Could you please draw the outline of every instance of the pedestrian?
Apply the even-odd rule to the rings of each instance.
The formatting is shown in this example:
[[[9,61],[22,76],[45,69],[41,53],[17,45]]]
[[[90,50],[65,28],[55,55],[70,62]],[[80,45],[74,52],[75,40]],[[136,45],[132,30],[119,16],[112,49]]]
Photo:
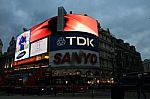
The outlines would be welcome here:
[[[138,99],[140,99],[141,95],[142,93],[144,97],[144,99],[146,99],[146,96],[144,92],[143,81],[143,75],[138,75],[137,79],[137,83],[136,88],[137,86],[137,91]]]
[[[122,85],[120,84],[119,80],[115,79],[114,78],[114,82],[111,88],[111,99],[124,99],[124,89]]]

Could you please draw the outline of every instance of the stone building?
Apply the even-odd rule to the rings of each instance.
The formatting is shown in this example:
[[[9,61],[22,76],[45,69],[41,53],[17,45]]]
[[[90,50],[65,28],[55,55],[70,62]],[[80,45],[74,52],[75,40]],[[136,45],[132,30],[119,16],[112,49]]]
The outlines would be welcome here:
[[[100,66],[101,72],[104,77],[111,77],[124,74],[124,73],[135,72],[142,72],[143,70],[141,56],[139,52],[137,52],[135,46],[128,44],[130,43],[126,43],[121,39],[119,39],[114,36],[110,33],[109,29],[105,30],[101,28],[100,31],[99,41],[100,59]]]
[[[150,72],[150,59],[145,59],[143,62],[144,73],[145,72]]]
[[[10,42],[9,43],[9,47],[8,47],[6,56],[7,58],[5,64],[5,68],[12,68],[12,62],[14,61],[15,51],[16,41],[14,37],[12,37]]]
[[[115,54],[115,65],[116,67],[115,68],[118,75],[119,73],[119,75],[124,73],[135,72],[143,72],[142,62],[140,53],[136,51],[136,50],[135,46],[128,44],[130,43],[126,43],[121,39],[119,39],[113,38],[114,45],[115,49],[114,47],[115,52],[114,50]]]
[[[101,76],[105,78],[108,78],[106,77],[110,78],[112,76],[113,72],[112,73],[113,67],[112,61],[113,63],[112,57],[112,53],[113,55],[112,51],[114,47],[113,46],[112,39],[112,35],[110,33],[109,29],[105,30],[101,28],[99,32],[100,32],[99,35],[99,52],[100,62]]]
[[[3,44],[1,38],[0,41],[0,75],[2,72],[2,68],[3,70],[2,63],[3,65],[2,60],[2,50]]]
[[[1,39],[0,40],[0,55],[2,55],[2,51],[3,43]]]
[[[12,67],[12,63],[14,59],[15,51],[15,49],[16,41],[14,37],[13,36],[10,42],[9,41],[9,46],[7,50],[7,52],[6,52],[2,55],[0,57],[0,69],[1,67],[0,72],[3,73],[4,71],[8,72],[12,70],[13,68]]]

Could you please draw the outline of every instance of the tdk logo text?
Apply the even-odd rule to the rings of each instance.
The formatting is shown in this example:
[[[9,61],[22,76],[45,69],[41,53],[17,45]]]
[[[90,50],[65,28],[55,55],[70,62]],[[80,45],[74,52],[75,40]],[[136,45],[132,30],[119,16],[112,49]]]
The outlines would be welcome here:
[[[72,37],[59,37],[57,41],[57,45],[59,46],[63,46],[67,43],[65,42],[68,42],[70,46],[76,45],[81,46],[87,46],[90,47],[88,46],[94,47],[94,43],[93,45],[94,39],[91,39],[87,37],[88,38],[82,37],[78,37],[74,36]]]

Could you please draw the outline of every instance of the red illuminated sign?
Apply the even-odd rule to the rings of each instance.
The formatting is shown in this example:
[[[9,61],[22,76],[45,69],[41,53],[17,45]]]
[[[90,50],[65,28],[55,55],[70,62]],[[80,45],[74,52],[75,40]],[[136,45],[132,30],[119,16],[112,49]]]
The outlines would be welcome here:
[[[47,59],[44,57],[48,55],[47,54],[43,54],[41,55],[35,56],[30,58],[18,61],[14,61],[13,64],[13,66],[21,65],[22,64],[26,64],[32,62],[39,61],[40,60]]]
[[[14,62],[13,65],[14,66],[27,63],[36,61],[36,57],[33,57],[26,59]]]
[[[65,23],[66,27],[65,26],[64,31],[78,31],[87,32],[95,35],[98,36],[98,28],[97,21],[94,19],[88,16],[73,14],[68,14],[65,16],[66,20],[66,25]]]
[[[56,65],[68,63],[70,64],[72,62],[76,62],[74,63],[81,64],[83,61],[83,64],[88,64],[88,62],[93,65],[97,63],[97,58],[96,54],[88,53],[82,53],[82,57],[79,53],[75,52],[74,51],[71,55],[69,52],[67,52],[63,55],[62,53],[56,53],[54,56],[54,61],[53,59],[54,64],[58,64]]]
[[[49,19],[45,21],[44,22],[37,25],[31,28],[31,33],[30,42],[32,42],[38,40],[47,36],[51,34],[51,32],[48,27],[49,27],[49,23],[48,23],[50,19]]]
[[[64,32],[67,31],[79,31],[79,32],[75,32],[80,34],[80,32],[87,33],[92,34],[96,37],[98,37],[98,24],[96,20],[88,16],[81,15],[75,14],[68,14],[64,16],[65,20],[65,23]],[[41,39],[51,35],[57,33],[57,16],[56,16],[41,23],[35,26],[30,29],[30,41],[33,45],[33,42],[38,41]],[[75,57],[70,57],[73,56],[66,52],[63,56],[61,53],[54,54],[54,63],[57,64],[61,64],[69,62],[73,60],[78,64],[82,64],[82,63],[86,64],[90,62],[90,64],[96,64],[97,60],[98,60],[96,54],[88,53],[83,53],[82,60],[81,62],[79,55],[77,54],[79,53],[74,53],[75,55]],[[70,37],[65,37],[67,38],[65,39],[70,41],[69,45],[74,45],[73,42],[74,41],[76,41],[76,44],[80,46],[85,46],[94,48],[95,47],[94,42],[95,40],[93,38],[87,37],[78,36],[72,37],[68,36]],[[27,63],[34,61],[36,61],[36,58],[34,57],[32,57],[27,59],[14,62],[14,66]],[[68,33],[70,32],[66,32]],[[63,50],[62,48],[61,50]]]
[[[90,33],[95,35],[98,36],[98,28],[97,21],[94,19],[88,16],[81,15],[75,14],[68,14],[64,16],[65,18],[65,24],[64,31],[78,31]],[[53,17],[53,18],[47,20],[31,28],[31,33],[30,42],[32,42],[40,39],[50,35],[53,33],[56,33],[57,31],[57,17]]]

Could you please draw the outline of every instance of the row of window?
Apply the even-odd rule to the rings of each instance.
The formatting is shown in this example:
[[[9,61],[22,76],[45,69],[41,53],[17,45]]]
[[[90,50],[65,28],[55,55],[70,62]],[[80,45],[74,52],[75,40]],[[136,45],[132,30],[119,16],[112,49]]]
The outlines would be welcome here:
[[[100,57],[101,57],[109,59],[111,59],[112,55],[109,53],[105,51],[100,51],[100,55],[99,53]]]
[[[112,46],[109,44],[102,42],[100,42],[99,45],[100,48],[111,49],[112,49]]]
[[[105,60],[101,59],[100,62],[100,67],[103,68],[112,68],[112,61],[110,60]]]
[[[99,37],[106,41],[111,42],[111,38],[109,36],[105,36],[107,35],[101,33]]]

